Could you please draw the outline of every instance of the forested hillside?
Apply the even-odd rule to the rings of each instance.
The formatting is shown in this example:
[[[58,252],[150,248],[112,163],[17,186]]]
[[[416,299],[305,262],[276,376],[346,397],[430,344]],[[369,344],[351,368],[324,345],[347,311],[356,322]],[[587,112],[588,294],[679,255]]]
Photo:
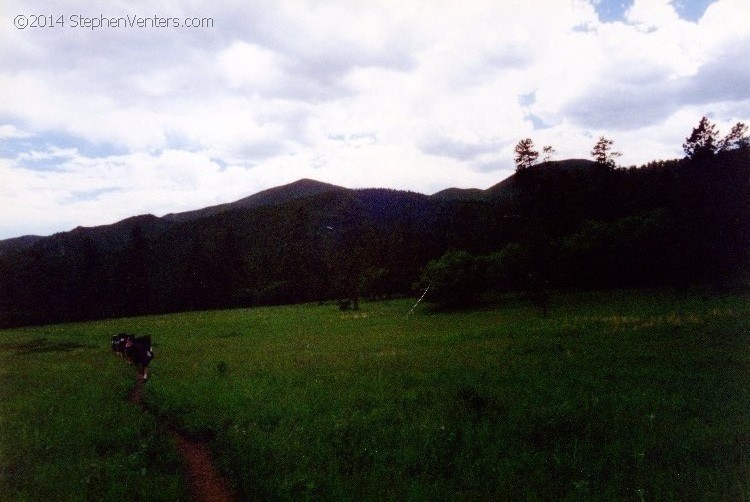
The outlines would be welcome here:
[[[138,216],[109,226],[77,229],[49,237],[24,240],[0,248],[0,325],[7,326],[178,311],[339,299],[348,299],[355,308],[359,297],[412,293],[431,259],[433,268],[448,251],[463,251],[469,262],[477,289],[524,290],[541,281],[550,288],[610,288],[706,285],[737,288],[750,284],[750,149],[744,144],[705,155],[691,155],[681,160],[656,162],[637,168],[618,168],[611,164],[583,160],[549,161],[522,167],[514,175],[488,190],[447,190],[431,196],[384,189],[350,190],[305,180],[270,192],[246,205],[229,204],[222,208],[166,217]]]
[[[512,179],[516,196],[512,205],[511,223],[499,224],[502,230],[514,229],[514,233],[494,252],[487,254],[467,252],[468,248],[458,248],[429,263],[421,278],[421,287],[432,286],[427,298],[446,308],[475,304],[486,290],[519,291],[536,294],[556,288],[581,289],[642,288],[709,286],[722,289],[745,289],[750,284],[750,157],[746,149],[723,152],[709,158],[656,162],[640,168],[619,169],[593,164],[563,170],[550,163],[519,170]]]

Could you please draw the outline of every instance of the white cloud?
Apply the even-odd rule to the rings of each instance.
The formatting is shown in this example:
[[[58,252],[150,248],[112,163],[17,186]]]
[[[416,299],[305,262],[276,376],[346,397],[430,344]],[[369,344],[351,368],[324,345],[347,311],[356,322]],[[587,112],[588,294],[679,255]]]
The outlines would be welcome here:
[[[322,2],[263,0],[241,5],[169,1],[157,7],[146,1],[110,3],[106,8],[79,1],[23,3],[9,0],[0,15],[53,11],[65,14],[213,17],[213,29],[15,30],[10,23],[0,24],[4,43],[0,49],[0,177],[0,238],[22,233],[61,230],[81,224],[107,223],[139,212],[166,213],[230,201],[268,187],[306,177],[346,186],[385,186],[429,193],[451,186],[487,188],[512,172],[513,145],[528,136],[538,145],[554,145],[560,158],[588,156],[596,135],[613,137],[626,165],[681,154],[681,142],[702,115],[708,114],[725,129],[737,120],[750,121],[750,98],[746,84],[750,75],[750,4],[745,0],[716,0],[696,23],[681,19],[669,0],[636,0],[621,21],[602,23],[591,0],[489,1],[422,1]]]
[[[672,4],[672,0],[634,0],[633,4],[626,13],[626,18],[628,22],[640,25],[646,29],[658,29],[666,27],[668,28],[682,22],[680,18]]]
[[[226,77],[231,88],[249,87],[251,91],[262,93],[272,92],[282,84],[285,76],[280,59],[274,52],[256,45],[238,41],[222,51],[218,55],[218,63],[219,71]]]
[[[202,152],[191,152],[168,150],[155,154],[138,153],[97,158],[83,156],[74,151],[51,151],[22,156],[17,163],[4,159],[0,164],[0,177],[4,182],[4,188],[0,193],[0,228],[21,228],[20,221],[32,222],[36,231],[48,233],[56,229],[106,224],[137,214],[152,213],[157,215],[216,204],[239,198],[260,189],[248,175],[248,170],[238,166],[221,166]],[[60,168],[50,172],[26,168],[28,161],[61,157]]]
[[[28,138],[34,135],[19,128],[14,125],[10,124],[6,124],[4,125],[0,125],[0,140],[5,139],[11,139]]]
[[[27,162],[55,160],[60,159],[67,159],[72,158],[78,155],[77,149],[73,148],[60,148],[55,146],[51,146],[42,151],[38,150],[32,150],[20,153],[17,158],[18,160]]]

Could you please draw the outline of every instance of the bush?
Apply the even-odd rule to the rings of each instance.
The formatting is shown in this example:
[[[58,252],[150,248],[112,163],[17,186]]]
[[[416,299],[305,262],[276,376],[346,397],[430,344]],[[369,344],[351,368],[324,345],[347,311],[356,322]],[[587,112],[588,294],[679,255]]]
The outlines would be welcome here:
[[[425,300],[436,304],[441,308],[453,308],[473,306],[477,304],[486,286],[485,270],[481,265],[481,259],[464,251],[449,251],[440,258],[429,262],[423,272],[421,281],[422,287],[429,287]]]

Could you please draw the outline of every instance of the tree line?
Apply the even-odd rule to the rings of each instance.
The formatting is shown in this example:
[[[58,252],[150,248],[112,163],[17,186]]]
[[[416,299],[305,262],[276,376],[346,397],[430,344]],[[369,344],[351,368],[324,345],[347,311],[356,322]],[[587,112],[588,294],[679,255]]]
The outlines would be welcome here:
[[[612,143],[604,144],[604,161],[549,160],[520,167],[512,177],[472,198],[427,196],[409,192],[379,189],[329,191],[277,205],[235,210],[183,222],[141,215],[110,226],[75,230],[42,239],[25,248],[0,255],[0,325],[8,326],[182,311],[335,300],[355,309],[361,297],[379,298],[420,293],[430,286],[426,299],[446,308],[476,304],[490,291],[524,291],[541,302],[548,288],[688,287],[694,285],[746,288],[750,282],[750,153],[746,129],[740,124],[722,139],[706,118],[686,139],[685,159],[653,162],[638,168],[612,167]]]
[[[747,125],[741,122],[736,123],[725,137],[720,138],[717,126],[704,116],[686,139],[682,146],[687,159],[693,159],[710,158],[717,153],[748,148],[750,142]],[[591,156],[597,164],[611,168],[616,168],[616,159],[620,157],[623,153],[613,150],[614,140],[601,135],[591,150]],[[535,148],[533,140],[529,137],[519,141],[514,149],[514,160],[517,171],[527,169],[536,164],[540,154]],[[557,151],[551,146],[546,144],[543,148],[543,162],[549,162]]]
[[[589,169],[567,170],[551,164],[548,156],[555,149],[545,145],[543,165],[538,165],[539,154],[530,138],[523,139],[515,146],[516,182],[519,193],[516,209],[522,230],[519,239],[490,254],[476,255],[456,248],[428,263],[421,276],[420,286],[429,292],[426,298],[443,309],[474,305],[488,292],[523,291],[540,304],[545,305],[546,290],[557,287],[584,289],[705,285],[746,288],[750,283],[750,143],[747,126],[739,121],[722,139],[715,125],[704,116],[682,145],[686,156],[680,160],[652,162],[640,168],[618,168],[615,160],[622,155],[613,149],[614,141],[604,136],[598,139],[591,151],[593,162]]]

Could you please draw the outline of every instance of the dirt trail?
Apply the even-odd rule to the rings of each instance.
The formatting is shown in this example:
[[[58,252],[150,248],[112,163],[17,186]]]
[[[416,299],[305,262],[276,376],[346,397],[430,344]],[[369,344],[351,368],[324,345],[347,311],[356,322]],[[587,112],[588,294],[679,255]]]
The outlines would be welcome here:
[[[221,477],[214,467],[210,454],[205,445],[190,440],[176,432],[171,431],[186,466],[187,478],[192,500],[198,502],[231,501],[237,499],[232,493],[226,480]]]
[[[136,382],[134,386],[131,390],[129,397],[129,401],[134,404],[144,409],[143,398],[143,392],[144,382],[141,378],[136,378]]]
[[[213,464],[210,452],[204,444],[189,439],[174,429],[169,429],[184,463],[187,480],[191,495],[191,500],[195,502],[231,502],[239,499],[233,493],[228,482],[218,472]],[[144,380],[137,377],[135,385],[131,391],[129,401],[145,410],[145,406],[143,402],[143,394]]]

